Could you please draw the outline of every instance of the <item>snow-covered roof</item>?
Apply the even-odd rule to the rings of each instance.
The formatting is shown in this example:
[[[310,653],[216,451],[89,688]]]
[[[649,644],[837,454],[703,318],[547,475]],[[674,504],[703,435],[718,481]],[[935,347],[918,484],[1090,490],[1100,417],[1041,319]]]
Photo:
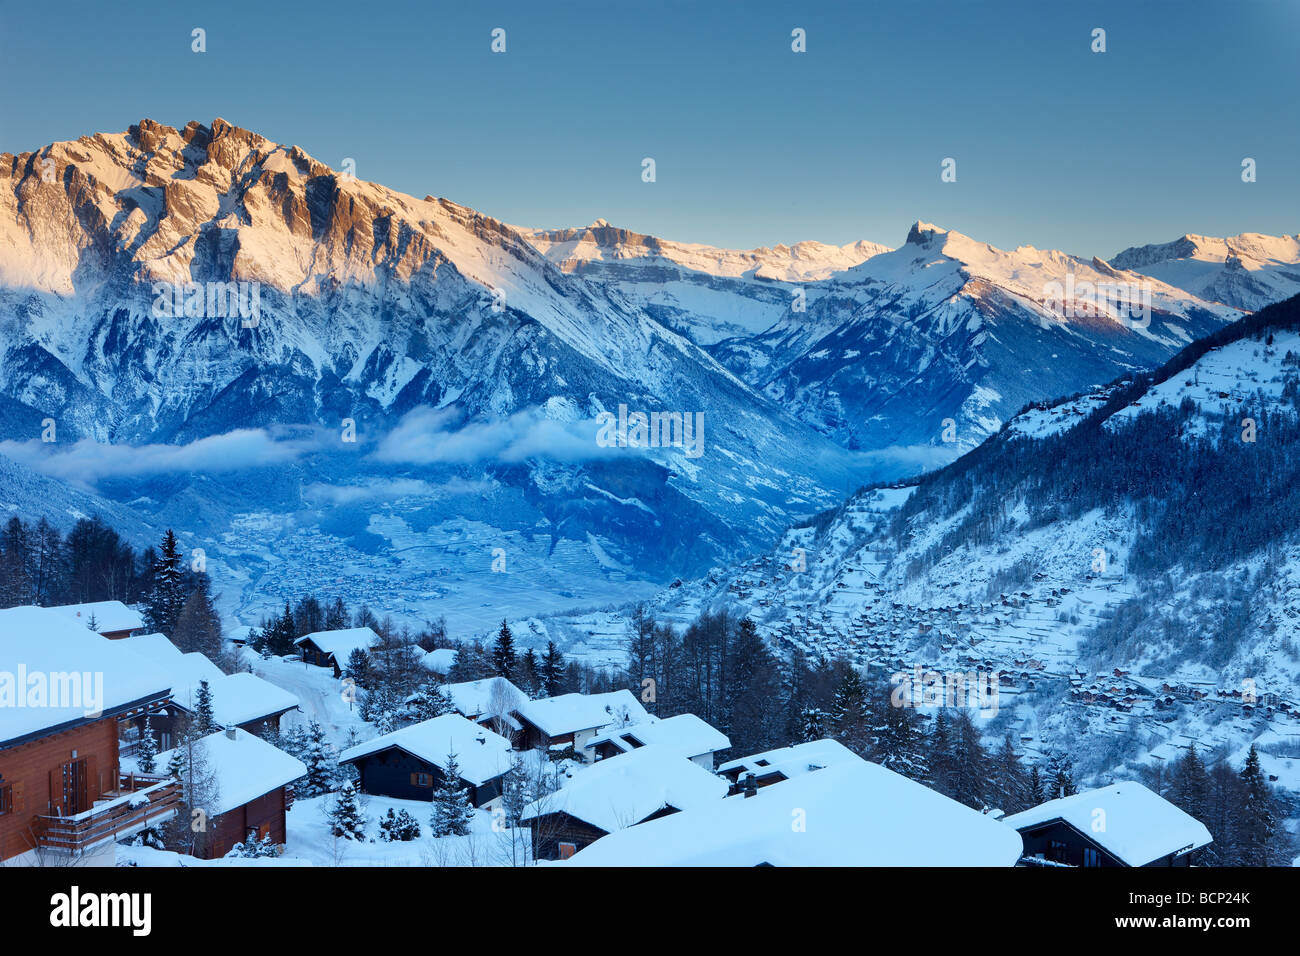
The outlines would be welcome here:
[[[1126,864],[1139,867],[1172,853],[1183,853],[1209,844],[1213,839],[1205,825],[1142,785],[1134,782],[1122,782],[1102,788],[1052,800],[1031,809],[1005,817],[1002,822],[1020,832],[1030,827],[1060,819],[1088,837]]]
[[[644,722],[649,716],[635,696],[628,689],[613,692],[587,695],[575,693],[537,700],[527,700],[517,708],[516,713],[551,737],[588,729],[624,726]]]
[[[51,609],[67,615],[83,625],[89,627],[89,622],[94,619],[96,632],[101,634],[126,630],[134,630],[144,627],[143,617],[139,612],[119,601],[105,601],[52,607]]]
[[[67,615],[49,608],[17,607],[0,611],[0,744],[69,723],[98,718],[102,712],[112,713],[138,701],[166,696],[170,685],[166,673],[128,649],[129,641],[108,641]],[[35,681],[48,691],[38,700],[34,695]]]
[[[639,823],[667,806],[682,810],[707,802],[721,801],[729,789],[726,782],[672,749],[651,744],[614,759],[601,761],[579,772],[565,787],[528,805],[521,816],[525,820],[554,813],[565,813],[610,833]]]
[[[359,648],[369,651],[379,640],[378,636],[370,627],[361,627],[326,631],[313,632],[297,639],[294,644],[300,645],[309,640],[324,653],[331,654],[340,667],[346,665],[348,657],[353,650]]]
[[[457,711],[466,717],[475,718],[485,715],[505,716],[528,700],[527,694],[505,678],[492,677],[478,680],[448,684],[444,688]]]
[[[750,771],[760,778],[778,772],[787,779],[832,766],[855,763],[861,759],[837,741],[829,739],[820,739],[732,760],[722,764],[717,769],[718,773],[735,775],[739,778]]]
[[[229,675],[221,675],[218,679],[209,681],[214,719],[220,725],[238,725],[293,709],[299,705],[299,700],[294,694],[251,673],[238,673]],[[192,712],[195,707],[195,695],[199,687],[197,683],[186,688],[173,688],[173,695],[177,704]]]
[[[183,653],[162,633],[130,637],[124,642],[130,650],[149,659],[169,676],[174,702],[192,713],[195,708],[195,697],[200,681],[207,680],[213,695],[213,716],[218,725],[241,724],[297,707],[300,702],[294,694],[250,673],[225,674],[203,654],[197,652]]]
[[[204,770],[216,779],[216,793],[211,805],[204,808],[210,816],[226,813],[294,781],[305,775],[308,769],[301,761],[242,729],[233,728],[234,738],[230,738],[224,730],[215,732],[200,739],[198,743],[203,749]],[[155,758],[157,767],[166,767],[175,751],[166,751]]]
[[[421,659],[420,663],[426,669],[434,673],[445,675],[449,673],[457,658],[457,650],[452,648],[438,648],[425,654]]]
[[[609,743],[625,753],[652,744],[664,746],[689,758],[730,748],[730,741],[727,736],[694,714],[686,713],[663,719],[651,717],[644,721],[628,727],[609,729],[596,735],[585,745],[588,750],[602,743]]]
[[[736,795],[710,802],[605,837],[574,855],[570,865],[620,866],[1013,866],[1024,849],[1019,834],[986,816],[881,766],[856,758],[856,762],[837,765],[759,790],[752,798]],[[613,767],[643,751],[596,765]]]
[[[455,755],[461,778],[476,786],[505,773],[511,767],[510,742],[503,737],[456,714],[447,714],[406,727],[347,749],[339,756],[340,763],[348,762],[395,747],[399,748],[427,762],[445,770],[451,753]]]

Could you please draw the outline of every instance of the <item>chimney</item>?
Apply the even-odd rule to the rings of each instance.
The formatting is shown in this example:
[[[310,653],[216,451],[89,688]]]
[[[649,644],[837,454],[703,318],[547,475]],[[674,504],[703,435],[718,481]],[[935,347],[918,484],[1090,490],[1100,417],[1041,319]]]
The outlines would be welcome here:
[[[744,778],[743,793],[745,798],[749,798],[755,796],[757,792],[757,788],[755,776],[752,772],[747,772]]]
[[[225,734],[228,739],[233,741],[236,740],[236,727],[233,725],[227,725],[225,729]]]

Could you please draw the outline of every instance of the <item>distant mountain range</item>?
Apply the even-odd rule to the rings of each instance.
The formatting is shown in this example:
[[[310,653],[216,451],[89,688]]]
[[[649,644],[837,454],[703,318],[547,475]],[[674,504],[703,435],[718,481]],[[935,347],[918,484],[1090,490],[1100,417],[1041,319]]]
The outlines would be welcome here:
[[[480,560],[460,554],[436,588],[423,577],[446,564],[452,540],[434,532],[473,510],[475,548],[517,540],[548,542],[529,559],[544,562],[562,546],[580,551],[566,580],[666,580],[766,548],[790,522],[829,507],[862,482],[917,474],[978,445],[1021,407],[1151,368],[1269,297],[1300,289],[1300,239],[1246,236],[1126,250],[1109,263],[1024,247],[1005,252],[951,231],[917,222],[897,250],[865,241],[839,247],[810,242],[742,252],[674,242],[595,223],[583,229],[516,228],[445,199],[417,199],[332,170],[306,153],[219,120],[177,129],[145,119],[127,130],[0,156],[0,410],[0,449],[36,471],[96,483],[98,492],[138,510],[148,525],[174,521],[222,544],[231,566],[262,570],[235,576],[246,598],[273,586],[277,536],[320,531],[345,548],[362,573],[381,577],[426,549],[419,587],[401,573],[392,578],[392,601],[420,616],[455,582],[456,564]],[[705,454],[695,459],[680,448],[610,449],[595,441],[597,420],[624,407],[632,412],[703,413]],[[1080,283],[1142,287],[1150,302],[1149,322],[1130,322],[1108,305],[1065,315],[1050,290]],[[212,309],[225,283],[256,301],[257,319]],[[137,466],[103,451],[105,446],[182,446],[196,454],[148,453]],[[266,435],[245,459],[197,452],[238,446],[249,428]],[[251,522],[268,529],[255,547],[233,529]],[[57,442],[40,443],[48,418],[57,423]],[[355,421],[357,443],[345,442],[345,419]],[[479,604],[527,599],[508,591]],[[36,498],[12,506],[41,510]]]

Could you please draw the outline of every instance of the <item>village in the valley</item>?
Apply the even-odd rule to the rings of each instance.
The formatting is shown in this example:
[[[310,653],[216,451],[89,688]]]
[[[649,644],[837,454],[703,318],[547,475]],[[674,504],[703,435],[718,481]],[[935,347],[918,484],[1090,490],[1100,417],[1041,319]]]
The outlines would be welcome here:
[[[272,655],[248,627],[222,641],[221,652],[239,663],[228,673],[199,651],[182,652],[164,633],[145,633],[142,614],[119,602],[0,610],[0,635],[23,663],[24,683],[13,683],[0,731],[0,855],[6,865],[256,866],[261,865],[816,865],[1185,866],[1213,843],[1208,827],[1136,780],[1054,794],[1017,813],[971,808],[824,737],[753,754],[735,752],[727,735],[692,713],[655,717],[652,698],[627,690],[547,695],[563,659],[553,653],[542,661],[539,693],[529,694],[503,675],[454,682],[458,649],[395,644],[366,626],[337,627],[294,638],[292,653]],[[1013,696],[1049,679],[1068,683],[1070,704],[1142,715],[1157,722],[1172,701],[1241,708],[1247,706],[1201,688],[1145,687],[1121,672],[1099,675],[1065,672],[1054,662],[971,638],[974,622],[1028,608],[1027,593],[977,607],[907,608],[879,597],[858,613],[846,648],[862,664],[908,665],[890,638],[929,634],[964,665],[1000,673],[1000,692]],[[357,678],[397,656],[425,674],[398,709],[362,719]],[[1288,701],[1262,698],[1256,707],[1278,721],[1295,717]],[[814,616],[792,641],[828,638],[832,629]],[[1099,807],[1112,823],[1101,833],[1089,824]]]

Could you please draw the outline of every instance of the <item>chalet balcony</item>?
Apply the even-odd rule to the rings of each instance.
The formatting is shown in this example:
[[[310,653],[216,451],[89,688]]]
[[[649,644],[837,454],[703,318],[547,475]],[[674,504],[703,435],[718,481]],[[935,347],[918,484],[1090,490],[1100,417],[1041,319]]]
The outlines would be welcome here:
[[[160,775],[119,773],[118,789],[103,794],[95,806],[83,812],[67,816],[38,816],[34,827],[36,843],[39,847],[81,853],[106,842],[123,839],[172,817],[182,803],[182,783],[174,778]]]

